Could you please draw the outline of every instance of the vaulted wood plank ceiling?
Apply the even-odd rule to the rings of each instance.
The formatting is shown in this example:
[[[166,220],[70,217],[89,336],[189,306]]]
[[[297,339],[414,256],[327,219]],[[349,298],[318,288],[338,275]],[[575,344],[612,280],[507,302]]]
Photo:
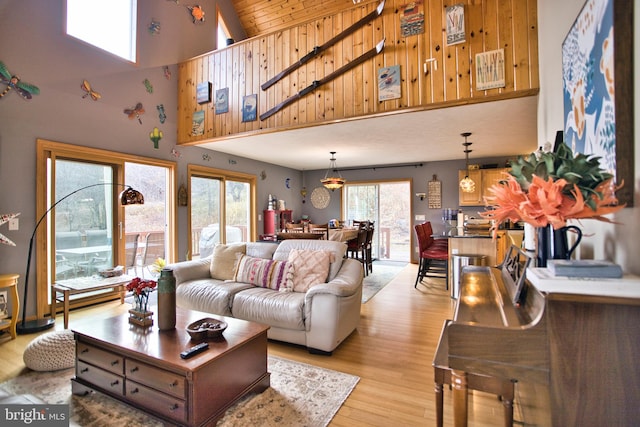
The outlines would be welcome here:
[[[240,21],[248,36],[253,37],[261,34],[270,33],[285,28],[291,27],[318,17],[331,15],[354,6],[353,0],[327,0],[323,1],[311,0],[232,0],[233,5],[239,17]],[[372,1],[363,1],[359,4],[369,3]]]
[[[464,158],[461,142],[460,132],[467,131],[473,132],[474,156],[479,158],[529,153],[537,148],[537,96],[471,105],[408,113],[373,119],[366,118],[323,126],[321,132],[315,127],[234,138],[201,145],[219,151],[303,170],[321,169],[326,167],[328,153],[332,150],[339,151],[339,162],[341,167],[354,167],[366,165],[399,164],[425,160],[434,161],[460,159]],[[356,7],[352,0],[231,0],[243,27],[249,38],[271,33],[344,10]],[[301,140],[305,140],[305,156],[299,156],[298,146]],[[373,3],[378,4],[381,0],[360,0],[357,6]],[[364,143],[367,148],[367,156],[361,156]],[[389,151],[389,141],[394,141],[394,149]],[[366,145],[362,140],[362,135],[367,135]]]

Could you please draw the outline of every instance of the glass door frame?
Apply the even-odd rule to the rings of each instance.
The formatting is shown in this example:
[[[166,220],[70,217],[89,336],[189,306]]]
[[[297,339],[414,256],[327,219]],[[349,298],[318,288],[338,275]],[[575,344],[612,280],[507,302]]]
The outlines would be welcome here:
[[[190,201],[192,189],[191,186],[191,178],[195,177],[217,179],[222,183],[220,191],[220,213],[221,217],[219,229],[221,238],[221,242],[225,242],[226,222],[226,181],[234,181],[248,183],[250,187],[249,202],[249,224],[250,229],[247,235],[247,241],[256,241],[257,237],[257,218],[256,205],[257,177],[254,175],[238,172],[207,167],[193,164],[189,164],[187,168],[187,180],[188,184],[187,192]],[[188,204],[188,245],[189,251],[187,259],[192,259],[193,238],[192,219],[192,204],[191,200]]]
[[[49,185],[48,169],[49,161],[53,161],[57,158],[74,161],[83,161],[114,166],[114,183],[124,184],[124,164],[128,162],[139,163],[166,167],[169,171],[169,179],[167,194],[169,218],[167,218],[169,239],[169,248],[167,252],[167,263],[177,260],[176,220],[177,216],[176,188],[177,162],[149,158],[123,153],[68,144],[41,139],[36,139],[36,213],[35,218],[39,219],[49,209],[53,189]],[[48,247],[55,231],[52,219],[55,212],[51,211],[45,218],[36,231],[36,239],[34,252],[36,293],[36,318],[44,318],[50,311],[50,283],[51,266],[55,261],[55,251],[48,252]],[[118,185],[113,185],[113,230],[118,239],[113,238],[113,251],[117,264],[124,265],[125,259],[124,224],[124,206],[120,205],[117,196],[125,187]],[[57,199],[66,195],[56,195]],[[46,262],[37,262],[37,260],[46,260]]]

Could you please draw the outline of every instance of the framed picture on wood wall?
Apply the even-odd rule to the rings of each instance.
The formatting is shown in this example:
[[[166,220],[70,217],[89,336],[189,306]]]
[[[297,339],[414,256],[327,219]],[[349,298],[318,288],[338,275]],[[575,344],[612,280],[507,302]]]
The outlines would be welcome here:
[[[212,84],[211,82],[202,82],[197,84],[196,91],[197,104],[202,104],[211,102],[211,98]]]
[[[633,3],[622,0],[587,0],[568,33],[562,45],[564,122],[564,141],[573,151],[600,157],[601,166],[614,175],[617,184],[624,182],[624,186],[616,192],[619,202],[633,206],[634,184],[633,68]]]

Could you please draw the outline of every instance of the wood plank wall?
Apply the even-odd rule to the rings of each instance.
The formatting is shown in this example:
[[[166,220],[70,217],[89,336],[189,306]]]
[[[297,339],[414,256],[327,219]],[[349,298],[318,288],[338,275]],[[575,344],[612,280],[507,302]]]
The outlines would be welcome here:
[[[537,0],[456,0],[465,4],[466,43],[446,46],[445,18],[446,0],[422,0],[425,23],[424,34],[401,37],[400,16],[406,0],[387,0],[383,14],[371,23],[335,45],[265,91],[260,88],[261,84],[374,9],[378,3],[369,3],[283,30],[249,39],[178,64],[178,144],[194,144],[241,135],[277,131],[359,117],[435,108],[537,94],[539,87],[537,32]],[[266,120],[242,121],[242,100],[245,95],[257,94],[259,115],[372,48],[384,38],[386,42],[383,52],[288,106]],[[476,53],[504,48],[506,87],[480,91],[475,89],[474,63]],[[378,102],[377,69],[400,64],[401,84],[401,98]],[[196,103],[196,84],[207,80],[213,83],[212,103]],[[215,92],[223,88],[229,88],[229,112],[215,115]],[[205,110],[205,135],[192,135],[193,112]],[[438,66],[429,65],[425,74],[423,63],[430,58],[435,58]]]

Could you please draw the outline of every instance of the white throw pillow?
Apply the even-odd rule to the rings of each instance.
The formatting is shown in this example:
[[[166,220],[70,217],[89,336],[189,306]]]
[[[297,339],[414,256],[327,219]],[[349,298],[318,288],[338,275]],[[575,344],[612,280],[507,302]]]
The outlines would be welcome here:
[[[331,258],[331,252],[327,251],[320,251],[292,249],[289,254],[288,261],[293,264],[293,290],[296,292],[306,292],[311,286],[327,282]]]

